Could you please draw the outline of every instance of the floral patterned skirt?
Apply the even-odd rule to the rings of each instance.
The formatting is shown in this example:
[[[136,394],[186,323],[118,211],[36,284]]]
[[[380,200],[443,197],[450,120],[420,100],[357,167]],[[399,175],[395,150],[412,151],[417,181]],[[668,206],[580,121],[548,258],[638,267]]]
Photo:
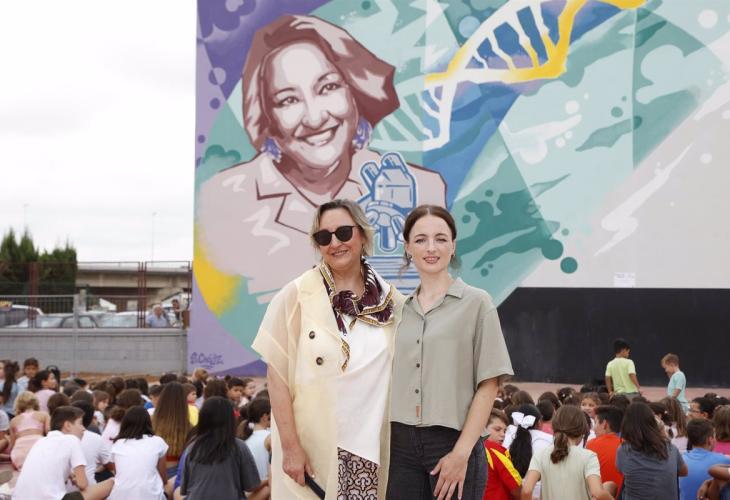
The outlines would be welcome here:
[[[377,473],[378,465],[375,463],[342,449],[338,448],[338,500],[377,500],[378,490],[378,477]]]

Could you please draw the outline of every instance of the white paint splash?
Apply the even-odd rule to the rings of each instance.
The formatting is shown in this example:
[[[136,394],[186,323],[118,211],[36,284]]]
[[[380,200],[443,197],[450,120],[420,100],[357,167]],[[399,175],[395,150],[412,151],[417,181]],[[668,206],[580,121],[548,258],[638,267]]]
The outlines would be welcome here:
[[[518,131],[512,132],[505,120],[500,124],[499,129],[510,149],[513,153],[517,153],[526,163],[534,165],[544,160],[548,152],[548,142],[560,136],[579,124],[583,116],[577,113],[562,121],[555,121],[541,124]],[[560,147],[559,142],[564,146],[565,142],[562,138],[555,143]]]
[[[667,182],[673,169],[680,163],[692,146],[690,143],[673,162],[663,169],[655,168],[655,174],[652,179],[602,219],[601,226],[606,230],[614,233],[610,241],[598,250],[593,256],[597,256],[606,252],[633,234],[639,226],[639,221],[632,215]]]

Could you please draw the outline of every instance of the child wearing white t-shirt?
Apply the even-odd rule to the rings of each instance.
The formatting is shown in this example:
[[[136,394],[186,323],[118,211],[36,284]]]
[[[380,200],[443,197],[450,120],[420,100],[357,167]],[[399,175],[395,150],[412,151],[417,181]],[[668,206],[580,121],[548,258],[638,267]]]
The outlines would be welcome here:
[[[108,500],[166,500],[163,486],[167,480],[165,460],[168,446],[162,438],[155,436],[149,414],[142,406],[136,406],[129,409],[122,420],[119,433],[115,439],[111,450],[112,458],[116,471],[114,486]]]
[[[51,433],[34,444],[25,461],[13,493],[13,500],[63,500],[79,498],[96,500],[106,498],[112,489],[113,481],[110,479],[94,485],[89,485],[85,472],[86,461],[81,446],[81,438],[84,431],[83,420],[83,411],[78,408],[69,406],[62,406],[56,409],[51,419]],[[70,476],[81,492],[67,493],[66,481]]]
[[[95,476],[100,467],[104,467],[110,464],[111,456],[111,446],[108,441],[104,439],[98,434],[87,429],[93,421],[94,409],[91,403],[84,401],[76,401],[71,405],[80,409],[84,412],[83,423],[85,428],[81,441],[81,447],[86,460],[86,465],[85,470],[88,482],[92,485],[97,483]],[[68,491],[75,491],[74,487]]]

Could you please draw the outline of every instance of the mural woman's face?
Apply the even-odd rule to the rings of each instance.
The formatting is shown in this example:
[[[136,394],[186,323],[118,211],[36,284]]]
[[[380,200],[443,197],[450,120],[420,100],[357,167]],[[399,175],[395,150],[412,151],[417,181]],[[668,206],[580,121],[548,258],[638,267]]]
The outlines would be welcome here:
[[[287,46],[272,57],[269,64],[268,90],[272,116],[278,132],[277,141],[283,153],[297,164],[316,169],[328,169],[337,163],[345,154],[349,154],[350,144],[357,126],[357,109],[351,92],[344,78],[316,45],[305,41]]]

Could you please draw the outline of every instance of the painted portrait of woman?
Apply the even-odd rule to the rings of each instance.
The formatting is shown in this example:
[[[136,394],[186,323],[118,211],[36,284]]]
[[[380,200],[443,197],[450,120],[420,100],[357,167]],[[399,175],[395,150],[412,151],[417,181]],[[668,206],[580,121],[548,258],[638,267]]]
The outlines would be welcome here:
[[[400,106],[393,82],[394,68],[371,53],[344,30],[316,17],[287,15],[278,18],[255,33],[242,73],[244,126],[250,142],[259,153],[249,161],[235,165],[216,174],[201,186],[197,206],[198,237],[212,263],[223,273],[248,277],[248,293],[265,294],[275,291],[294,276],[315,264],[316,258],[308,239],[308,229],[317,206],[336,197],[356,200],[365,210],[372,224],[380,229],[378,246],[387,253],[395,251],[400,227],[407,211],[422,203],[446,205],[446,187],[440,175],[424,168],[407,164],[397,152],[377,152],[368,148],[372,128]]]

